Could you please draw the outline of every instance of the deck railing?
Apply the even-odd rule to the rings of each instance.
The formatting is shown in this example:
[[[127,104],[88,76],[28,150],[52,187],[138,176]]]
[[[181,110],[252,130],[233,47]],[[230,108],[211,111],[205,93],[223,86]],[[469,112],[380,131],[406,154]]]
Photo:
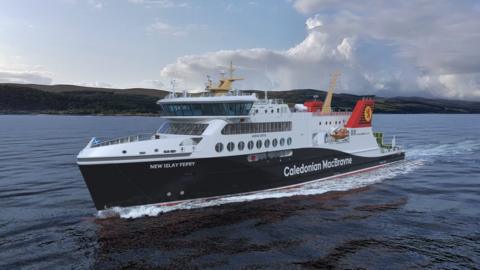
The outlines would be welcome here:
[[[151,133],[143,133],[145,134],[140,134],[122,137],[113,139],[103,138],[93,138],[91,145],[92,149],[94,147],[98,147],[110,145],[120,144],[139,141],[143,141],[147,140],[156,139],[155,134]]]
[[[322,116],[339,115],[349,115],[353,112],[349,109],[341,108],[332,108],[332,111],[330,112],[320,112],[322,111],[313,112],[313,115],[316,116]]]

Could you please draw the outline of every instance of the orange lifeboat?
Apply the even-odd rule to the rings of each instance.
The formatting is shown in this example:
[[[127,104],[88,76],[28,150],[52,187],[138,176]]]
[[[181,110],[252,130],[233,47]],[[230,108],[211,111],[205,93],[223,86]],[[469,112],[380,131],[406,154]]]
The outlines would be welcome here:
[[[344,139],[349,136],[349,132],[346,128],[342,127],[341,127],[333,130],[330,134],[330,136],[337,140]]]

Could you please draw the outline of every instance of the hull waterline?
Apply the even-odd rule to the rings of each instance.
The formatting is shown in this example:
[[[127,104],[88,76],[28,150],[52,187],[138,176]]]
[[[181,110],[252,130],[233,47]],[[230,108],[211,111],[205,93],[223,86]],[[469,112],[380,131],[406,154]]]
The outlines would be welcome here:
[[[363,157],[329,149],[307,148],[292,150],[293,154],[288,157],[280,157],[250,162],[247,155],[243,155],[227,157],[179,160],[173,161],[139,162],[90,165],[79,165],[97,210],[102,210],[117,206],[123,207],[152,204],[170,204],[182,201],[206,198],[212,198],[252,192],[290,187],[315,180],[322,179],[334,176],[373,168],[404,159],[404,152],[397,152],[376,157]]]

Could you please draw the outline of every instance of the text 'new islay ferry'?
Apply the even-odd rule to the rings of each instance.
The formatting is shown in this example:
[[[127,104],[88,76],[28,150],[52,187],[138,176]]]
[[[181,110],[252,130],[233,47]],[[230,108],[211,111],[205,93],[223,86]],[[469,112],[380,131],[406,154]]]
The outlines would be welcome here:
[[[102,210],[117,206],[129,206],[151,204],[174,204],[182,201],[211,198],[291,187],[327,178],[371,169],[404,159],[405,154],[395,143],[395,139],[389,144],[384,144],[382,133],[372,132],[372,119],[375,101],[371,98],[363,98],[357,101],[353,111],[336,111],[331,108],[332,94],[338,74],[334,73],[325,101],[307,101],[303,104],[297,104],[292,108],[279,99],[260,99],[254,94],[246,94],[239,91],[232,91],[232,83],[240,78],[233,78],[233,69],[230,65],[229,77],[222,76],[219,85],[213,86],[210,80],[205,93],[193,96],[185,93],[178,95],[174,92],[158,102],[162,114],[159,129],[151,134],[130,136],[111,140],[92,138],[85,148],[78,154],[77,161],[97,209]]]

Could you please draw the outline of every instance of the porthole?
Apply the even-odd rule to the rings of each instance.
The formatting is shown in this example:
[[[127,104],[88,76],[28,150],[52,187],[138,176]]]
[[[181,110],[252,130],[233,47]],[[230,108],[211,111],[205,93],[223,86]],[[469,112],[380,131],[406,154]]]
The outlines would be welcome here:
[[[269,148],[270,144],[270,140],[268,139],[266,139],[264,143],[264,147],[267,148]]]
[[[272,108],[271,113],[274,113],[274,110]]]
[[[249,141],[247,146],[249,150],[252,150],[254,146],[254,142],[253,141]]]
[[[158,152],[158,149],[154,149],[154,152]]]
[[[260,149],[262,146],[262,141],[261,140],[257,140],[256,145],[257,149]]]
[[[277,108],[277,113],[280,113],[280,108]]]
[[[322,125],[321,121],[320,123],[319,121],[319,125]]]
[[[292,139],[290,136],[287,140],[287,145],[291,145],[292,141]]]
[[[238,150],[243,151],[245,147],[245,143],[242,141],[241,140],[238,144]]]
[[[278,143],[278,140],[277,139],[273,139],[272,142],[272,147],[276,147]]]
[[[128,152],[125,150],[123,150],[122,153],[125,154]]]
[[[232,151],[234,150],[235,146],[236,145],[232,142],[229,142],[227,145],[227,150],[231,152]]]
[[[268,110],[265,110],[265,114],[269,113],[268,112]]]
[[[331,125],[332,123],[330,120],[329,124]]]
[[[221,143],[217,143],[215,146],[216,153],[217,152],[222,152],[223,150],[223,144]]]
[[[255,111],[256,114],[259,112],[257,108]]]
[[[285,139],[283,138],[281,138],[279,144],[280,142],[280,146],[284,146],[285,142]]]

